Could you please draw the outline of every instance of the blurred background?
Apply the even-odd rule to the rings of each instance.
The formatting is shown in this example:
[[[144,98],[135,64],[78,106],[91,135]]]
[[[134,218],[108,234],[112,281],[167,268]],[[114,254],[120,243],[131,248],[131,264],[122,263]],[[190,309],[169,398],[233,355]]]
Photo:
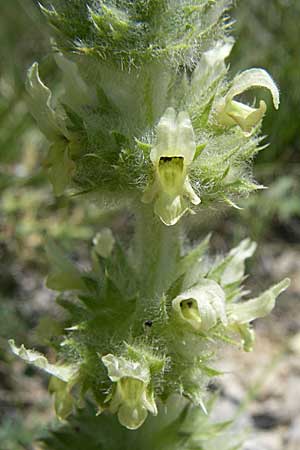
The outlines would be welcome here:
[[[250,430],[244,450],[299,450],[300,446],[300,199],[300,0],[239,1],[234,12],[235,23],[232,29],[237,40],[231,60],[231,73],[251,67],[262,67],[268,70],[280,87],[282,104],[276,113],[267,97],[269,108],[263,124],[263,133],[270,146],[255,159],[255,175],[257,180],[269,188],[239,203],[243,211],[210,211],[205,218],[189,218],[189,237],[195,241],[209,231],[214,230],[213,245],[216,252],[224,251],[248,235],[258,242],[258,251],[249,266],[250,277],[246,285],[255,293],[287,275],[293,280],[289,291],[280,297],[276,308],[270,317],[256,323],[257,343],[253,354],[242,354],[236,350],[229,350],[220,366],[229,373],[211,389],[220,388],[221,397],[215,414],[222,419],[236,417],[241,427],[255,427],[255,433]],[[0,450],[24,450],[37,449],[33,441],[43,433],[48,423],[54,420],[45,376],[12,357],[7,348],[7,339],[13,337],[20,343],[45,351],[52,332],[56,325],[55,317],[59,314],[54,304],[54,295],[43,285],[48,266],[44,250],[44,236],[53,236],[83,267],[87,262],[87,255],[93,236],[101,227],[112,223],[115,232],[130,232],[130,221],[124,212],[101,210],[81,197],[55,199],[42,166],[47,144],[27,111],[24,84],[27,68],[36,60],[42,62],[44,80],[59,92],[61,79],[52,57],[47,28],[34,0],[1,0],[0,11],[0,306]]]

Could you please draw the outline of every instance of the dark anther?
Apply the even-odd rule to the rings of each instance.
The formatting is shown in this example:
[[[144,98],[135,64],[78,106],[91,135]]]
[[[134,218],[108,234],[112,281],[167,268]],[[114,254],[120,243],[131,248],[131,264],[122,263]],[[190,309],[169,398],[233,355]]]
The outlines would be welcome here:
[[[159,161],[164,163],[178,160],[182,160],[185,159],[181,156],[163,156],[162,158],[161,156]]]
[[[146,320],[148,321],[145,321],[144,325],[148,327],[151,327],[153,323],[151,320]]]
[[[188,307],[191,308],[193,305],[193,301],[191,300],[187,302]]]

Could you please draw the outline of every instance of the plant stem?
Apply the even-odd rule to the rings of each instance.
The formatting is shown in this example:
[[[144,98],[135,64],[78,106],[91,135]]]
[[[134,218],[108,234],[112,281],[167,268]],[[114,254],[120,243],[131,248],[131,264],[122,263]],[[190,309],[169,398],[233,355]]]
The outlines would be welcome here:
[[[160,298],[163,294],[170,286],[176,272],[176,267],[180,253],[181,243],[181,228],[180,224],[175,225],[170,227],[165,225],[154,215],[152,206],[142,205],[136,213],[136,244],[137,268],[140,275],[141,285],[141,294],[147,298]]]

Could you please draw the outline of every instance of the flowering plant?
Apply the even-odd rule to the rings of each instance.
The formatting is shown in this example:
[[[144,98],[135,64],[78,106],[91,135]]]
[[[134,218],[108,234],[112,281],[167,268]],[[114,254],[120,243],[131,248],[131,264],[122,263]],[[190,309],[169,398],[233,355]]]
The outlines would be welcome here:
[[[59,99],[54,99],[50,90],[41,79],[36,62],[28,72],[27,87],[32,114],[50,143],[46,165],[55,195],[76,193],[86,195],[103,206],[113,204],[131,210],[135,217],[135,236],[126,244],[109,229],[100,229],[93,242],[91,270],[83,271],[74,265],[53,242],[48,241],[47,250],[52,268],[47,280],[47,287],[59,292],[57,301],[69,314],[62,336],[56,336],[57,363],[50,363],[43,355],[10,342],[12,351],[27,362],[36,365],[52,375],[50,390],[54,395],[57,414],[63,420],[82,408],[92,408],[100,415],[95,436],[107,448],[123,448],[132,445],[133,436],[127,429],[135,431],[137,449],[148,435],[146,447],[164,450],[178,448],[209,448],[197,430],[197,422],[204,420],[201,409],[207,414],[209,402],[206,386],[210,378],[218,373],[211,365],[222,342],[236,343],[248,351],[252,349],[254,338],[251,322],[271,311],[279,294],[288,287],[287,278],[257,297],[244,301],[248,293],[243,288],[246,259],[252,256],[256,245],[247,238],[222,258],[213,259],[209,254],[209,237],[187,252],[184,248],[184,229],[189,213],[203,215],[209,206],[224,204],[237,208],[238,199],[261,187],[254,181],[249,169],[252,158],[261,148],[260,127],[267,105],[261,100],[258,109],[234,98],[253,87],[265,87],[271,92],[275,108],[279,107],[279,92],[272,78],[263,69],[249,69],[228,81],[226,62],[233,45],[226,13],[231,1],[180,1],[148,0],[126,1],[57,0],[41,8],[54,29],[56,61],[62,72],[64,92]],[[216,429],[211,435],[212,441],[218,434]]]

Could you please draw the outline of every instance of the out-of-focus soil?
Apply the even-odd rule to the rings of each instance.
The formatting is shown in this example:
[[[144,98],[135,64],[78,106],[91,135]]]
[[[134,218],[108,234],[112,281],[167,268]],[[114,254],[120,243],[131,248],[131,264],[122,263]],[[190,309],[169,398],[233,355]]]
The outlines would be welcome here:
[[[252,353],[244,353],[232,348],[227,348],[219,365],[226,373],[215,383],[221,389],[221,397],[214,414],[218,419],[225,420],[236,417],[236,429],[249,429],[243,450],[300,450],[300,296],[300,248],[294,245],[270,244],[264,244],[260,250],[257,266],[257,270],[253,269],[249,285],[255,292],[260,283],[264,288],[266,279],[275,282],[287,276],[291,277],[291,285],[287,292],[281,295],[273,312],[268,317],[259,320],[254,324],[256,332],[256,344]],[[256,280],[256,286],[250,285]]]

